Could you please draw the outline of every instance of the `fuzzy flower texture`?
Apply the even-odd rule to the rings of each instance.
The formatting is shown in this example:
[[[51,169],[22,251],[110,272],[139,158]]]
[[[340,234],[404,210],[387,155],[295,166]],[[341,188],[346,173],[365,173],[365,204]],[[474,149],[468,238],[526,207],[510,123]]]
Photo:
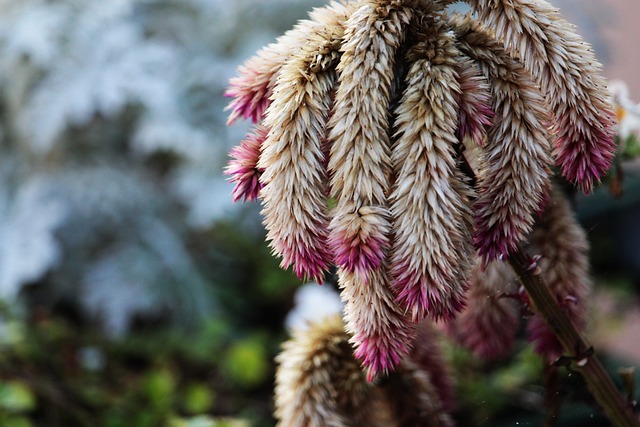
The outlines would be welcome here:
[[[614,152],[613,118],[605,83],[591,49],[553,7],[541,0],[467,0],[473,13],[465,16],[452,15],[445,8],[452,0],[355,0],[321,7],[241,66],[226,95],[232,97],[230,123],[241,117],[260,124],[232,153],[227,172],[235,184],[234,199],[261,200],[267,238],[274,253],[301,278],[311,278],[320,283],[332,264],[336,266],[345,306],[345,323],[357,356],[371,378],[395,368],[410,350],[416,324],[424,319],[449,320],[464,308],[478,262],[482,271],[509,255],[531,233],[535,220],[551,201],[551,167],[555,164],[565,178],[588,194],[610,166]]]

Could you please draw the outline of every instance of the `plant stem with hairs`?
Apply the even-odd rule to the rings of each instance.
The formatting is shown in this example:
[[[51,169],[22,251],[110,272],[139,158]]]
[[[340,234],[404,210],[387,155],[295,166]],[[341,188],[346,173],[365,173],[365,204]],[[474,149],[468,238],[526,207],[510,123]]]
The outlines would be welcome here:
[[[640,420],[630,404],[625,400],[616,387],[590,345],[575,328],[569,318],[558,304],[535,267],[535,262],[519,247],[509,258],[509,262],[518,275],[520,281],[526,290],[536,312],[542,317],[558,339],[573,362],[574,368],[582,374],[593,396],[613,423],[619,427],[640,427]]]

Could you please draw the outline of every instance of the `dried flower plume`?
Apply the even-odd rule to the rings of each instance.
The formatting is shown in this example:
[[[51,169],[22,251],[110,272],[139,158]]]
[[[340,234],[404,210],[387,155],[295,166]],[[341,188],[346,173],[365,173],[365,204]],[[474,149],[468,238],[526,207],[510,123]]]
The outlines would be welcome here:
[[[458,143],[456,132],[459,121],[457,96],[461,91],[456,74],[456,63],[459,53],[446,26],[424,22],[419,28],[420,32],[414,36],[417,40],[408,53],[409,69],[405,78],[406,88],[396,111],[396,130],[392,161],[396,181],[390,198],[395,237],[391,253],[393,284],[398,303],[411,314],[413,321],[421,320],[429,314],[436,318],[453,316],[463,305],[467,271],[473,255],[470,231],[471,217],[469,202],[472,191],[457,171],[455,147]]]
[[[508,255],[530,234],[536,218],[549,199],[551,166],[555,163],[566,177],[587,193],[606,171],[613,155],[612,115],[604,85],[591,50],[555,10],[542,0],[468,0],[476,14],[451,17],[445,9],[452,0],[355,0],[319,8],[289,32],[245,63],[231,82],[230,122],[242,117],[261,122],[264,128],[234,150],[228,172],[236,186],[234,199],[252,200],[259,190],[268,240],[275,254],[297,274],[320,282],[332,263],[337,266],[345,309],[345,322],[358,358],[368,370],[369,379],[396,367],[410,350],[416,323],[425,318],[450,319],[464,308],[478,251],[483,268]]]
[[[478,172],[478,198],[474,205],[476,224],[474,239],[480,254],[486,262],[507,256],[531,229],[549,179],[549,145],[543,122],[547,120],[543,99],[521,65],[507,55],[498,43],[490,37],[489,32],[470,19],[451,19],[458,36],[461,50],[477,62],[490,83],[492,91],[492,101],[495,114],[494,123],[489,130],[485,147],[484,167]]]
[[[608,100],[604,79],[599,75],[600,65],[596,60],[591,47],[579,36],[573,32],[573,27],[561,17],[557,10],[544,0],[468,0],[478,14],[478,19],[495,31],[496,37],[502,41],[510,55],[518,58],[540,87],[553,114],[550,130],[554,136],[553,151],[558,165],[567,179],[577,184],[584,192],[589,193],[595,183],[604,175],[611,165],[615,149],[613,127],[614,115]]]

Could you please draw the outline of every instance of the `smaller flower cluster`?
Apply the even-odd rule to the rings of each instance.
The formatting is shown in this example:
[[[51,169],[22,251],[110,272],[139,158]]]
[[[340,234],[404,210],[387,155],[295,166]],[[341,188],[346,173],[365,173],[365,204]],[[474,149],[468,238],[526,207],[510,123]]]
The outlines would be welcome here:
[[[352,352],[349,337],[339,316],[332,316],[311,322],[306,330],[295,329],[291,340],[283,344],[283,351],[277,356],[278,368],[276,374],[275,403],[278,427],[369,426],[373,427],[414,426],[451,427],[453,423],[450,416],[452,388],[443,358],[438,350],[437,336],[434,330],[426,324],[421,325],[419,335],[412,353],[384,381],[374,384],[368,382]]]
[[[480,357],[491,360],[506,356],[510,353],[520,327],[522,317],[527,319],[528,338],[534,344],[537,351],[549,361],[555,361],[562,353],[562,346],[541,317],[531,312],[528,299],[523,289],[518,288],[515,274],[509,264],[501,262],[492,262],[484,271],[478,263],[472,274],[471,287],[468,298],[468,305],[456,319],[447,326],[447,330],[454,339]],[[575,218],[565,194],[555,188],[529,239],[529,253],[542,255],[536,266],[544,281],[578,331],[584,329],[586,323],[587,301],[592,285],[588,270],[588,244],[585,233]]]

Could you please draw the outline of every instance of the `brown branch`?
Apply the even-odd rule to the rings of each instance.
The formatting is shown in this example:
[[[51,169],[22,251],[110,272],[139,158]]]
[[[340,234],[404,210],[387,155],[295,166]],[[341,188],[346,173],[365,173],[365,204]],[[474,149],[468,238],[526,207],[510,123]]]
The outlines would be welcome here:
[[[594,352],[592,347],[581,335],[574,326],[567,315],[558,304],[536,269],[532,268],[532,259],[519,247],[509,258],[509,262],[518,275],[520,281],[526,290],[534,309],[545,321],[574,363],[574,368],[582,374],[591,393],[609,418],[618,427],[640,427],[640,420],[632,407],[622,396]]]

